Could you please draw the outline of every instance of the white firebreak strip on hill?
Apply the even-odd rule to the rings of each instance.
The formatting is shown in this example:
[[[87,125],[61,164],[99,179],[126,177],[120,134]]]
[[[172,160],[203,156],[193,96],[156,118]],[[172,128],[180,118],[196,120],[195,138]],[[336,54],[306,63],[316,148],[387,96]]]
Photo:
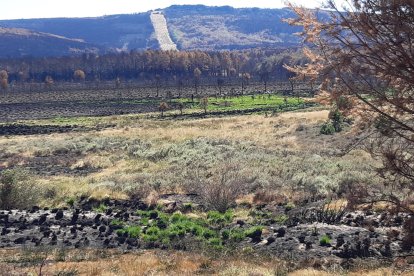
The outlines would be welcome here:
[[[159,12],[152,12],[150,17],[154,28],[155,30],[156,37],[159,43],[161,50],[177,50],[177,46],[176,45],[172,40],[169,34],[169,32],[167,26],[167,22],[163,14]]]

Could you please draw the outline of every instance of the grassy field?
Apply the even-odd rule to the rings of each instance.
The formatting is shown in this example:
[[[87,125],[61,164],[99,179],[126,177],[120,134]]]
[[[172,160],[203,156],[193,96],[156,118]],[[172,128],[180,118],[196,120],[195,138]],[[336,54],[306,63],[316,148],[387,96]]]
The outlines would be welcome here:
[[[254,220],[251,210],[264,204],[286,206],[298,206],[305,202],[323,199],[341,200],[340,192],[351,180],[374,186],[377,180],[375,169],[376,164],[367,153],[357,150],[342,154],[343,147],[354,139],[354,133],[348,125],[343,132],[328,136],[320,134],[321,125],[328,119],[328,111],[318,107],[294,112],[258,113],[240,116],[203,116],[199,118],[183,117],[182,121],[173,119],[178,110],[168,111],[164,119],[157,114],[119,115],[100,117],[59,117],[50,119],[23,121],[28,126],[76,126],[73,131],[64,133],[54,132],[46,134],[0,136],[0,169],[10,171],[16,182],[16,189],[11,193],[16,208],[29,208],[33,205],[44,207],[69,207],[81,197],[97,199],[128,199],[137,197],[154,206],[163,206],[162,196],[166,194],[202,194],[219,182],[222,175],[229,175],[238,181],[236,201],[232,206],[232,221],[241,219],[248,222]],[[67,250],[64,254],[54,251],[46,256],[49,261],[45,271],[51,275],[130,275],[145,274],[158,275],[181,274],[254,275],[337,275],[346,271],[332,268],[324,271],[311,269],[299,270],[312,264],[293,265],[286,261],[254,255],[254,251],[241,254],[208,251],[195,254],[175,251],[145,251],[121,255],[117,252],[105,251],[92,253]],[[287,105],[292,106],[303,104],[301,100],[272,96],[245,96],[237,98],[208,98],[208,111],[237,108],[252,109]],[[0,267],[18,273],[38,271],[39,265],[26,260],[31,251],[6,251],[0,262]],[[393,275],[393,269],[378,269],[362,265],[356,268],[368,275]],[[209,220],[207,211],[194,209],[184,222],[196,227],[194,219]],[[185,98],[185,113],[203,113],[198,103]],[[132,233],[135,229],[123,228]],[[143,224],[138,227],[152,226],[148,224]],[[215,243],[222,244],[216,237]]]
[[[368,182],[375,182],[375,175],[370,158],[361,151],[354,151],[344,156],[340,156],[340,146],[352,139],[352,133],[348,132],[333,136],[319,135],[320,125],[327,119],[328,111],[282,113],[276,117],[257,115],[182,120],[158,119],[147,118],[143,115],[132,115],[100,117],[59,118],[47,120],[27,122],[28,124],[47,125],[53,124],[64,125],[73,125],[89,127],[98,125],[107,126],[100,130],[88,130],[44,135],[12,136],[0,138],[0,167],[24,171],[32,181],[53,197],[42,197],[42,204],[63,205],[69,198],[84,195],[102,198],[106,196],[124,198],[136,192],[148,194],[152,191],[159,193],[175,193],[192,192],[196,187],[190,185],[195,177],[206,182],[211,174],[217,174],[228,165],[237,164],[238,170],[249,184],[249,193],[253,194],[264,190],[278,193],[289,201],[299,200],[305,196],[333,196],[343,182],[352,179]]]

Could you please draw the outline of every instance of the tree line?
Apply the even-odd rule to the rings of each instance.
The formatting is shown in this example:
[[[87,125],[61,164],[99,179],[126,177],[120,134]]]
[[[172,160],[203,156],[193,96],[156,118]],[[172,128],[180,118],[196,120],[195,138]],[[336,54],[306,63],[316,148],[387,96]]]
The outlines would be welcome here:
[[[113,81],[118,82],[122,80],[151,80],[156,85],[163,80],[173,80],[179,82],[191,80],[198,83],[201,79],[212,79],[219,84],[227,78],[240,78],[243,82],[253,77],[265,82],[274,79],[287,81],[293,74],[284,68],[284,64],[297,65],[306,63],[306,58],[302,53],[296,50],[284,50],[280,49],[266,50],[257,49],[255,50],[233,51],[218,51],[214,52],[206,51],[165,51],[153,50],[112,53],[100,56],[95,54],[84,54],[80,56],[74,56],[39,58],[26,57],[26,58],[0,60],[0,69],[2,73],[2,88],[6,88],[9,83],[26,83],[31,82],[51,84],[56,82],[87,81]]]

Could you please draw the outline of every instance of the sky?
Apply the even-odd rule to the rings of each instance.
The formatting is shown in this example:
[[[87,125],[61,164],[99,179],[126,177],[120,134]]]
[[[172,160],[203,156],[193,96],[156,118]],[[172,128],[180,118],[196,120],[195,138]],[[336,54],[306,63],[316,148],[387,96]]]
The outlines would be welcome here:
[[[143,12],[150,10],[167,7],[175,4],[179,5],[184,4],[202,4],[212,6],[220,6],[227,5],[239,8],[244,7],[275,8],[279,8],[284,7],[285,0],[229,0],[225,1],[221,0],[195,0],[191,1],[187,0],[0,0],[1,5],[0,14],[0,19],[42,18],[61,17],[91,17],[115,14],[123,14]],[[322,0],[292,0],[292,2],[311,8],[320,6]]]

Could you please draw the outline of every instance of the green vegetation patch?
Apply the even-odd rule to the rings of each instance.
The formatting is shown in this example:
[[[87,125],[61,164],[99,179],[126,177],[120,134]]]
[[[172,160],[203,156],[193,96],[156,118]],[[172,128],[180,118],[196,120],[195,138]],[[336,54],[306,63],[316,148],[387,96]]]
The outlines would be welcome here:
[[[258,95],[229,96],[222,97],[208,97],[207,111],[224,111],[247,110],[255,110],[259,109],[263,110],[276,109],[282,109],[290,107],[298,107],[304,104],[303,100],[299,98],[285,97],[277,95],[263,95],[262,94]],[[186,108],[192,110],[201,110],[205,106],[201,106],[201,99],[194,99],[194,101],[188,98],[183,99],[177,99],[172,102],[179,102],[183,103]]]
[[[206,218],[193,218],[178,212],[172,214],[168,214],[158,210],[148,210],[144,211],[137,211],[137,215],[141,216],[141,219],[137,225],[125,225],[120,221],[112,221],[110,225],[123,227],[116,232],[120,236],[127,236],[132,238],[136,238],[148,243],[153,243],[157,242],[167,246],[171,245],[174,241],[178,241],[186,236],[195,238],[200,241],[205,245],[217,249],[223,248],[223,245],[243,241],[247,236],[253,239],[257,239],[261,237],[263,227],[259,226],[243,229],[232,224],[233,218],[233,212],[230,210],[225,213],[221,213],[214,211],[208,212]]]

